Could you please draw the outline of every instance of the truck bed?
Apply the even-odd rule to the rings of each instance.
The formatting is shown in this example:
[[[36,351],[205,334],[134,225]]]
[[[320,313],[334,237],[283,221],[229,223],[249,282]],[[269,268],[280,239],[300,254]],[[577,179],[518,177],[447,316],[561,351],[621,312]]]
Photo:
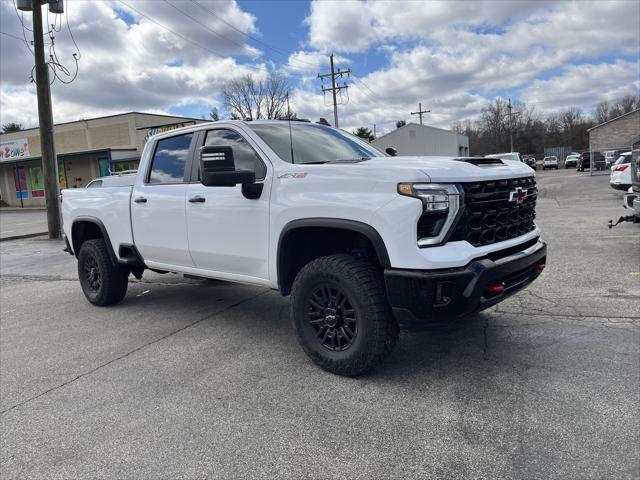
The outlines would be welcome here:
[[[70,240],[72,237],[70,229],[74,221],[83,219],[97,221],[104,226],[104,229],[107,233],[114,252],[118,255],[118,247],[122,244],[133,244],[130,211],[130,203],[133,186],[118,186],[114,187],[68,189],[62,190],[61,195],[62,199],[61,206],[64,233]]]

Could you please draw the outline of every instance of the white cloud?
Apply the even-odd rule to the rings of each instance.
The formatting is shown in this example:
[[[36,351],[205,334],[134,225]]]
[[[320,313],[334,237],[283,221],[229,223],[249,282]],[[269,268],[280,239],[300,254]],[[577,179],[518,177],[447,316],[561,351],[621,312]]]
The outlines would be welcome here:
[[[70,86],[55,82],[52,87],[55,122],[63,122],[83,117],[135,110],[165,112],[173,106],[194,103],[214,104],[214,95],[229,78],[251,72],[262,76],[266,71],[266,65],[255,58],[257,50],[246,45],[240,32],[256,33],[255,17],[241,10],[235,2],[198,1],[201,5],[215,13],[215,16],[194,3],[171,2],[178,8],[208,27],[203,27],[163,2],[127,2],[136,10],[209,50],[205,50],[170,32],[121,3],[85,2],[71,2],[68,6],[69,21],[81,54],[78,76]],[[0,110],[2,122],[16,121],[27,126],[36,125],[37,118],[32,87],[28,87],[33,58],[24,43],[3,35],[0,42],[2,56]],[[22,32],[12,2],[3,1],[0,5],[0,27],[3,32],[22,37]],[[73,54],[75,50],[65,25],[55,38],[58,54],[63,63],[74,72]],[[118,12],[126,10],[137,22],[129,26]],[[239,64],[235,57],[244,57],[252,62],[249,66]],[[24,15],[28,27],[31,15]]]
[[[330,63],[329,54],[316,51],[307,51],[302,50],[292,53],[289,57],[285,69],[290,72],[299,72],[308,74],[314,76],[318,73],[322,73],[328,69]],[[352,62],[348,58],[338,55],[334,55],[334,61],[335,65],[347,65]]]
[[[505,1],[471,1],[461,0],[419,1],[397,0],[391,1],[367,0],[363,1],[349,0],[314,0],[306,22],[309,27],[309,44],[320,50],[332,50],[346,52],[363,52],[375,42],[414,38],[426,38],[435,30],[441,29],[446,26],[467,25],[475,26],[501,24],[505,19],[522,17],[552,2],[527,0],[509,2]]]
[[[351,91],[353,103],[341,108],[344,124],[373,123],[377,120],[390,122],[389,117],[408,119],[410,111],[416,111],[419,100],[432,110],[426,121],[445,126],[453,121],[477,115],[482,107],[505,90],[526,92],[524,100],[533,98],[533,89],[547,90],[545,100],[540,109],[552,110],[573,104],[588,110],[601,98],[612,98],[632,91],[639,78],[640,52],[640,3],[631,1],[588,2],[584,1],[544,2],[525,1],[467,2],[358,1],[334,2],[314,1],[306,22],[309,27],[308,46],[322,51],[367,52],[374,48],[387,54],[388,64],[362,78],[373,94],[356,82]],[[539,78],[555,71],[565,72],[562,78],[590,74],[588,66],[571,67],[583,63],[597,63],[593,67],[600,75],[574,82],[574,90],[560,88],[561,80],[541,84]],[[639,59],[625,61],[621,56]]]
[[[188,18],[166,2],[125,0],[127,4],[184,37],[177,36],[120,2],[69,2],[69,20],[82,53],[78,78],[69,86],[55,83],[52,89],[56,122],[133,110],[163,112],[184,105],[219,105],[218,91],[229,78],[250,73],[264,76],[269,69],[284,72],[293,84],[292,105],[301,117],[333,119],[330,98],[323,98],[316,74],[328,71],[328,52],[336,51],[336,65],[354,70],[356,78],[344,79],[350,84],[339,110],[343,128],[377,124],[379,133],[400,119],[409,120],[419,101],[432,110],[425,122],[445,127],[455,120],[473,117],[497,95],[511,95],[536,104],[542,110],[552,110],[572,104],[590,110],[598,101],[638,90],[640,75],[640,2],[628,1],[589,2],[495,1],[312,1],[307,19],[308,35],[282,66],[271,61],[266,53],[248,45],[245,33],[260,37],[256,19],[232,0],[169,1],[192,18]],[[33,84],[28,82],[33,60],[24,42],[0,35],[0,117],[3,123],[16,121],[30,127],[38,122]],[[0,30],[11,35],[23,36],[11,1],[0,1]],[[64,63],[72,66],[73,45],[65,28],[55,36],[59,54]],[[378,68],[365,75],[358,75],[359,60],[373,52]],[[132,25],[123,20],[123,11],[136,20]]]
[[[614,100],[625,95],[637,95],[640,91],[640,75],[639,64],[635,62],[619,61],[613,64],[603,63],[593,65],[589,64],[568,67],[560,74],[549,79],[533,81],[521,96],[522,100],[544,110],[551,111],[577,105],[594,105],[603,100]]]

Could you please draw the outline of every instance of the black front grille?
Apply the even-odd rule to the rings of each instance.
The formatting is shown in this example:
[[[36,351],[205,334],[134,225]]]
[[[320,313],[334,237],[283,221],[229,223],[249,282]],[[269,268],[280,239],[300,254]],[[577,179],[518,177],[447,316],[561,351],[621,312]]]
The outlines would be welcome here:
[[[523,235],[535,229],[534,219],[537,194],[537,189],[534,177],[465,183],[461,184],[464,191],[464,207],[460,218],[453,231],[449,241],[460,241],[465,240],[477,247],[507,240]],[[527,196],[521,204],[510,200],[511,192],[515,192],[518,186],[527,191]]]

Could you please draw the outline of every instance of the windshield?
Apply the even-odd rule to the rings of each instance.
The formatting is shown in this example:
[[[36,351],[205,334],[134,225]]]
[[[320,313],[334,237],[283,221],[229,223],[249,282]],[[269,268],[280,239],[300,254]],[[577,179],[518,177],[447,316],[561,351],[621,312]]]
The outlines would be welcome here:
[[[284,121],[280,123],[249,124],[250,128],[283,160],[290,163],[302,164],[311,163],[323,163],[331,161],[360,159],[364,157],[387,156],[377,149],[354,136],[333,128],[318,124],[291,122],[291,134],[289,128],[289,122]],[[294,159],[293,163],[291,156],[292,144]]]

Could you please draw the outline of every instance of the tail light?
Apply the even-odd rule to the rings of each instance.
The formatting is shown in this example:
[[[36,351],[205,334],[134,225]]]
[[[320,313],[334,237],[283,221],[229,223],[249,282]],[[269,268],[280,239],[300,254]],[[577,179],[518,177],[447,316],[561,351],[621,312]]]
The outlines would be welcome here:
[[[495,294],[502,293],[505,289],[506,287],[502,284],[491,284],[486,287],[485,291],[488,293]]]
[[[619,165],[614,167],[613,170],[616,171],[622,171],[626,170],[629,166],[629,164],[622,164],[624,165]]]

